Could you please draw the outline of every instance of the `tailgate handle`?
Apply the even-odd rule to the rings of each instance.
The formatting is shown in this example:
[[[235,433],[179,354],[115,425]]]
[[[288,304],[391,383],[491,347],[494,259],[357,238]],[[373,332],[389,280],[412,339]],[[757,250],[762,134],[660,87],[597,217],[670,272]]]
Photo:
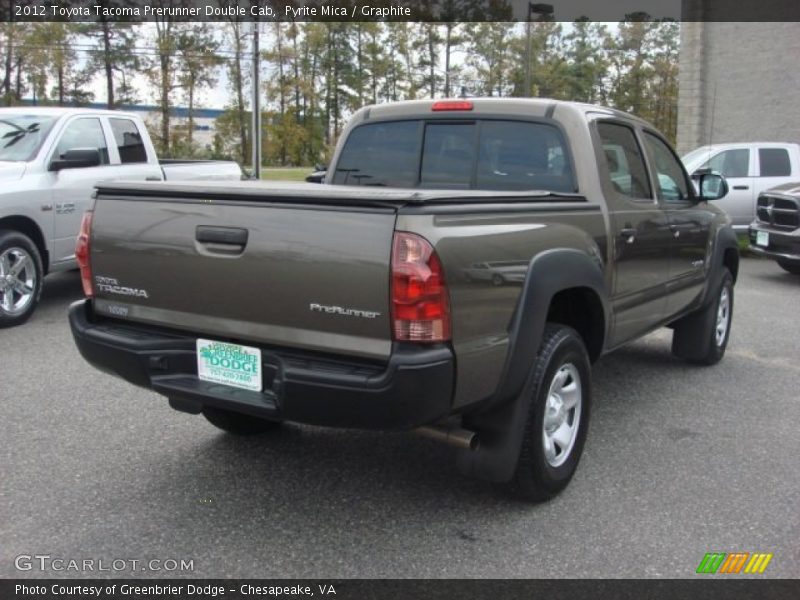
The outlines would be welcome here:
[[[239,228],[216,227],[210,226],[198,226],[196,229],[196,240],[201,243],[232,245],[242,247],[246,245],[248,238],[248,230]]]

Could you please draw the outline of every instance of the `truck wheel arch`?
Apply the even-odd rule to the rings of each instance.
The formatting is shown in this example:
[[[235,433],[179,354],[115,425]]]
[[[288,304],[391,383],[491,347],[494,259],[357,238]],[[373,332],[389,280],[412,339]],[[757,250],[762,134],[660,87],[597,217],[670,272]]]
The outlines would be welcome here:
[[[594,361],[602,351],[609,321],[608,297],[601,260],[585,252],[570,248],[550,249],[537,255],[531,260],[521,294],[509,328],[510,348],[506,368],[501,386],[505,394],[498,390],[498,396],[513,397],[522,387],[530,359],[536,354],[548,318],[575,328],[582,336],[594,329],[585,323],[577,323],[573,310],[559,305],[558,300],[581,302],[592,311],[592,316],[602,317],[602,324],[591,340],[584,340]]]
[[[536,357],[548,318],[567,325],[589,338],[584,342],[592,360],[596,359],[602,352],[609,322],[609,307],[602,262],[588,253],[573,249],[564,248],[546,251],[532,258],[523,289],[509,329],[509,354],[499,387],[492,399],[478,413],[465,415],[464,426],[478,432],[480,443],[478,450],[460,453],[458,461],[460,470],[466,474],[491,481],[507,483],[513,476],[522,443],[526,418],[532,396],[529,392],[530,368]],[[581,314],[581,310],[589,311],[588,315]],[[558,302],[568,302],[566,308]]]
[[[733,278],[734,283],[736,282],[738,274],[739,262],[739,256],[738,247],[734,246],[729,246],[724,249],[722,261],[722,265],[726,267],[730,272]]]
[[[603,309],[603,304],[597,292],[589,287],[582,286],[561,290],[554,295],[551,301],[546,322],[557,323],[571,327],[581,335],[592,363],[596,361],[602,353],[606,336],[606,319]]]
[[[713,234],[713,244],[709,261],[709,267],[706,277],[706,283],[700,306],[705,306],[713,300],[713,293],[716,283],[722,275],[723,269],[727,268],[731,275],[735,284],[737,280],[740,258],[736,234],[730,226],[724,226],[717,229]]]
[[[12,230],[26,235],[36,246],[39,251],[42,261],[43,272],[46,276],[49,270],[49,254],[44,235],[36,222],[28,217],[22,216],[11,216],[0,218],[0,230]]]

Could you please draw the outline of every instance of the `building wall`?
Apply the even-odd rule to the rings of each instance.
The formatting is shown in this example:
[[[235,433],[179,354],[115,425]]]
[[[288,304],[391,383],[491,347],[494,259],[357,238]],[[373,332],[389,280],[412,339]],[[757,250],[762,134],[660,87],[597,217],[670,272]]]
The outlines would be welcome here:
[[[747,23],[683,22],[681,33],[680,74],[677,144],[681,154],[701,145],[712,143],[758,141],[780,141],[800,143],[800,22]]]

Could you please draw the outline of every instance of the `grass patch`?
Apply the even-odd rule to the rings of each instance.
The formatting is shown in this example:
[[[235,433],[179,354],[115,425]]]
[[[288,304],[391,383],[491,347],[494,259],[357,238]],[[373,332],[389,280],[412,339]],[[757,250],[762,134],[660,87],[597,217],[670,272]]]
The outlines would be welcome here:
[[[262,168],[261,173],[261,180],[282,181],[304,181],[306,176],[312,173],[315,169],[312,167],[298,167],[288,168]]]

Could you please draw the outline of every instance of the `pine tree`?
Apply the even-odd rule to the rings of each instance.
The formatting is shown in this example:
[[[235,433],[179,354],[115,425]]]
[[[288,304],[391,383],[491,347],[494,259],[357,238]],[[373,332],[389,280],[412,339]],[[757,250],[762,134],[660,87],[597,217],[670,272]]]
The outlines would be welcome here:
[[[654,33],[651,57],[653,74],[649,88],[651,100],[650,117],[657,128],[663,132],[674,144],[676,140],[677,130],[678,75],[678,59],[680,40],[680,24],[673,21],[666,20],[660,22]]]
[[[420,35],[412,43],[412,48],[417,54],[417,69],[419,73],[420,89],[426,89],[428,97],[436,98],[441,78],[437,73],[443,39],[438,24],[427,22],[418,24]]]
[[[113,109],[131,101],[131,89],[127,82],[126,71],[138,71],[140,64],[135,50],[136,44],[136,25],[118,20],[110,20],[101,13],[95,22],[80,24],[79,33],[86,36],[93,42],[93,46],[88,52],[88,68],[92,71],[102,72],[105,79],[107,109]],[[123,7],[132,5],[132,0],[98,0],[98,6],[107,7]],[[116,78],[121,76],[122,82],[117,85]]]
[[[608,63],[603,46],[603,41],[607,33],[607,29],[604,25],[591,22],[586,17],[573,22],[572,32],[565,37],[566,46],[567,70],[567,99],[577,101],[592,103],[606,101],[603,97],[603,82],[606,76],[608,68]]]
[[[512,52],[515,56],[514,61],[520,67],[513,72],[514,95],[563,99],[567,97],[567,62],[563,51],[562,28],[560,23],[547,19],[531,23],[530,52],[526,33],[512,40]],[[531,79],[531,90],[525,90],[525,77],[526,63],[530,59]]]
[[[468,90],[477,95],[502,97],[510,94],[512,90],[510,86],[512,67],[514,63],[511,54],[511,43],[516,36],[514,23],[490,22],[466,23],[466,37],[465,44],[468,51],[465,63],[468,67],[467,80],[472,84],[467,86]]]
[[[620,24],[616,38],[611,46],[616,55],[614,62],[617,71],[614,86],[611,92],[611,99],[614,107],[632,113],[645,119],[649,118],[649,106],[647,84],[651,80],[653,73],[650,57],[652,46],[652,36],[658,25],[650,20],[646,13],[632,13]]]
[[[220,43],[207,23],[200,22],[187,24],[179,30],[176,50],[178,59],[178,83],[185,96],[188,115],[186,130],[186,151],[191,154],[195,152],[193,136],[194,126],[194,112],[197,94],[199,89],[215,85],[217,78],[217,70],[223,60],[217,55]]]
[[[414,49],[417,33],[416,28],[413,24],[405,22],[393,22],[386,25],[387,33],[386,38],[388,50],[386,59],[387,63],[384,87],[384,95],[387,100],[396,101],[403,99],[415,99],[419,89],[415,72],[415,64]]]
[[[160,16],[154,19],[155,31],[152,41],[155,51],[154,56],[148,58],[145,65],[145,74],[155,92],[160,116],[159,134],[154,141],[160,155],[167,157],[171,157],[171,145],[170,132],[172,95],[177,86],[175,62],[175,57],[180,26],[171,16]],[[170,0],[156,0],[156,4],[163,9],[172,4]]]
[[[231,112],[228,120],[236,125],[225,138],[224,144],[226,151],[237,157],[239,161],[243,163],[247,161],[251,154],[250,144],[251,140],[247,120],[247,106],[245,100],[244,90],[249,80],[249,74],[245,64],[244,56],[249,25],[237,16],[227,18],[224,28],[224,37],[225,43],[230,50],[231,55],[227,63],[227,78],[230,84],[233,98],[232,104],[227,110]],[[237,140],[238,147],[234,149],[229,147],[233,140]],[[227,6],[226,0],[219,0],[221,5]]]

